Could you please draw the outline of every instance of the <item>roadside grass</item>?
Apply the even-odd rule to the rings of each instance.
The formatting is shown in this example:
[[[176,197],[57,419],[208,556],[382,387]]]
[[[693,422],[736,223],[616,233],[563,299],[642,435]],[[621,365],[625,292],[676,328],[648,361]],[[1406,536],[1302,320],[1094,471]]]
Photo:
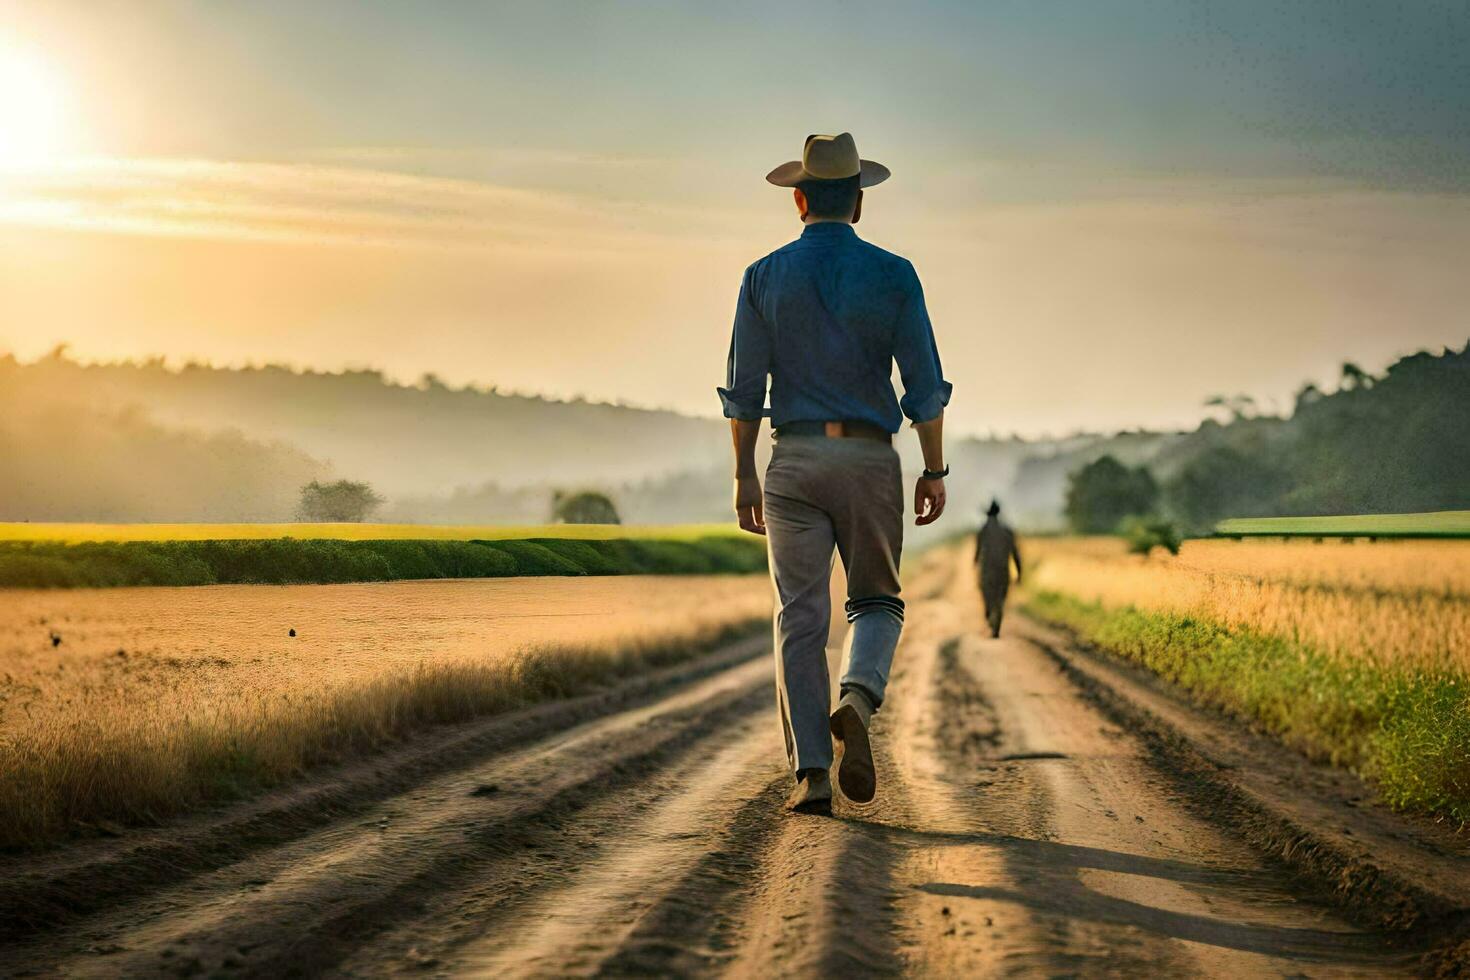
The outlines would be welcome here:
[[[1024,542],[1028,568],[1023,600],[1036,617],[1068,626],[1096,646],[1152,669],[1205,704],[1226,710],[1310,756],[1352,769],[1375,784],[1385,801],[1397,807],[1470,823],[1470,543],[1450,540],[1361,543],[1206,539],[1185,541],[1178,555],[1131,556],[1117,538],[1059,538]]]
[[[55,715],[47,724],[20,728],[0,741],[0,849],[19,849],[55,842],[74,834],[153,824],[205,805],[239,799],[299,777],[312,767],[371,752],[429,726],[458,722],[586,692],[643,671],[673,664],[769,627],[769,618],[737,611],[732,619],[718,612],[687,618],[675,632],[645,638],[624,636],[572,645],[545,644],[484,660],[404,665],[352,684],[307,686],[289,693],[244,690],[231,699],[193,704],[170,704],[167,699],[119,703],[110,710],[82,710]]]
[[[1454,672],[1388,668],[1364,662],[1345,662],[1287,638],[1228,628],[1183,615],[1141,611],[1132,607],[1110,609],[1056,592],[1040,591],[1028,594],[1025,610],[1041,619],[1064,625],[1108,652],[1139,663],[1189,692],[1196,700],[1257,725],[1312,758],[1350,768],[1375,784],[1386,803],[1395,807],[1448,818],[1463,826],[1470,822],[1470,676]]]
[[[85,540],[0,541],[0,587],[37,588],[234,584],[313,584],[425,579],[561,575],[681,574],[743,574],[766,569],[764,542],[725,534],[690,536],[681,532],[668,537],[555,537],[475,539],[185,538],[170,540]]]
[[[1470,511],[1445,511],[1425,513],[1228,519],[1219,523],[1215,531],[1222,536],[1388,537],[1433,537],[1470,538]]]

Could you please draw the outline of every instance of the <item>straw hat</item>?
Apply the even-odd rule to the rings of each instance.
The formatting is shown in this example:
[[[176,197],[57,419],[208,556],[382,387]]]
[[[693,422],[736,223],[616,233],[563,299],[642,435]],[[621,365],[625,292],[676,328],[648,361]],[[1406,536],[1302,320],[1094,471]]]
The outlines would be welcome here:
[[[806,139],[801,160],[788,162],[777,167],[767,174],[766,181],[778,186],[793,187],[806,180],[834,180],[860,176],[860,187],[866,188],[880,183],[890,176],[890,170],[881,164],[860,158],[853,137],[849,132],[836,135],[811,135]]]

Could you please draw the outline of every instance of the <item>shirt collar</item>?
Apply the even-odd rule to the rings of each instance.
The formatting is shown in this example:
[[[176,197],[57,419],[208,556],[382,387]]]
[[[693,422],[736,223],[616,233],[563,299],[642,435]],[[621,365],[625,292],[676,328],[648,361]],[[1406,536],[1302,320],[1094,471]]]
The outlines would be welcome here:
[[[824,221],[805,225],[801,235],[802,239],[855,237],[855,230],[851,223],[843,221]]]

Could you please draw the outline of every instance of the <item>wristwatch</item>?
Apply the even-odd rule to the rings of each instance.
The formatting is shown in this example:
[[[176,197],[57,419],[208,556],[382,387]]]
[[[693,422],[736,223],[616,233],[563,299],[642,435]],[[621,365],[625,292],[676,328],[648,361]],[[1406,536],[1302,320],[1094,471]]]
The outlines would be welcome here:
[[[950,472],[950,468],[947,464],[942,471],[933,471],[925,469],[922,474],[923,478],[931,480],[942,479],[948,476]]]

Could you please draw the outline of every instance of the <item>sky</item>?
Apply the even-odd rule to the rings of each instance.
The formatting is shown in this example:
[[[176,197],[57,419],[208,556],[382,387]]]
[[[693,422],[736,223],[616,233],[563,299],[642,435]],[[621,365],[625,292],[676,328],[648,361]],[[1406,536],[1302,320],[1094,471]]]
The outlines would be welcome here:
[[[924,3],[415,3],[0,0],[0,349],[30,359],[65,341],[78,356],[381,368],[408,382],[430,372],[447,381],[716,414],[736,291],[745,265],[800,233],[789,194],[762,181],[770,167],[797,156],[806,133],[847,131],[895,176],[867,193],[859,234],[915,261],[954,393],[948,418],[959,432],[1040,434],[1195,424],[1209,395],[1247,393],[1283,409],[1302,382],[1332,383],[1345,359],[1374,371],[1414,349],[1464,345],[1470,330],[1470,6],[1456,2],[1102,0]]]

